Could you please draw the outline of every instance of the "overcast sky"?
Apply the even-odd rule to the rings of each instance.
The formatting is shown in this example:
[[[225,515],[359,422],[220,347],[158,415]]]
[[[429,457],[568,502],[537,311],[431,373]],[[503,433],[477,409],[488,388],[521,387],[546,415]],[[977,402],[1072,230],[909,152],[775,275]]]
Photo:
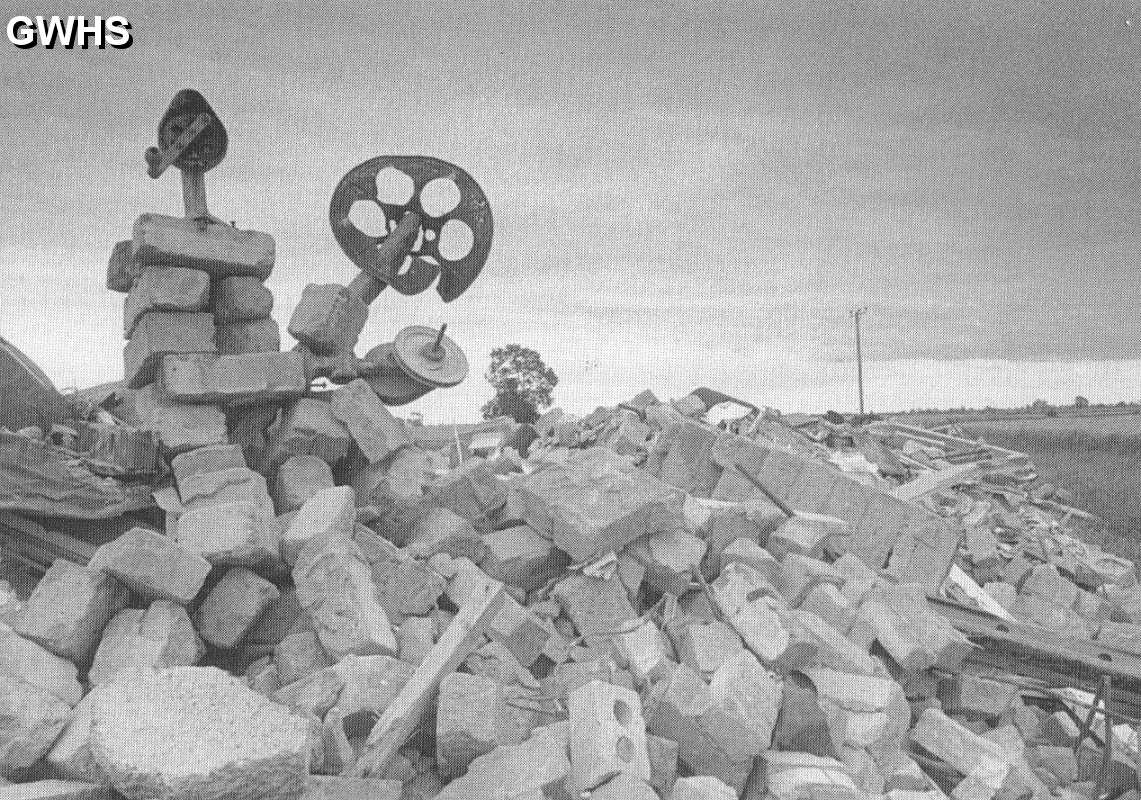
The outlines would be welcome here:
[[[136,39],[128,51],[19,50],[0,42],[1,334],[25,350],[61,385],[85,386],[121,377],[121,296],[104,289],[106,257],[142,212],[182,213],[177,173],[149,180],[142,155],[172,94],[184,86],[202,90],[229,128],[230,154],[207,178],[212,212],[276,237],[278,262],[270,281],[282,330],[306,282],[349,282],[355,269],[335,245],[326,221],[329,196],[343,172],[375,154],[424,153],[457,162],[483,185],[495,214],[495,243],[483,275],[462,298],[446,306],[433,291],[411,299],[388,291],[375,303],[360,353],[409,324],[446,322],[473,364],[468,382],[418,404],[430,420],[472,419],[490,391],[481,374],[492,346],[513,341],[536,348],[562,377],[555,399],[574,410],[617,402],[648,386],[667,398],[704,384],[787,410],[851,409],[855,402],[851,308],[864,305],[869,406],[878,409],[1055,401],[1141,399],[1139,272],[1141,265],[1141,13],[1135,1],[1091,2],[773,4],[593,3],[433,3],[123,3],[87,12],[127,15]],[[22,5],[15,13],[54,13]]]

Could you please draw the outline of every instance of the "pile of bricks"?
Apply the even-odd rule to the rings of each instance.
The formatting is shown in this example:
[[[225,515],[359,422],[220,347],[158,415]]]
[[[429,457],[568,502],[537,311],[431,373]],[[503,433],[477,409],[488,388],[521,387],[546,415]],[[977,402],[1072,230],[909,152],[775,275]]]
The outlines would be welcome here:
[[[208,271],[209,260],[160,266],[163,239],[140,220],[128,299],[128,373],[178,425],[155,424],[169,460],[171,485],[155,490],[167,517],[162,530],[136,527],[100,546],[87,565],[57,560],[26,600],[0,607],[0,777],[0,798],[369,798],[457,800],[799,798],[918,800],[1102,800],[1094,794],[1136,796],[1135,742],[1117,734],[1109,763],[1065,707],[1011,675],[984,673],[968,661],[974,646],[927,600],[966,559],[961,521],[930,498],[955,487],[930,479],[937,491],[905,499],[880,475],[857,476],[848,458],[792,427],[760,419],[730,431],[706,424],[700,397],[662,403],[648,394],[583,418],[555,411],[539,421],[530,447],[434,448],[431,435],[394,417],[363,380],[304,397],[245,384],[249,397],[281,414],[255,464],[241,442],[171,433],[200,430],[189,416],[246,410],[223,390],[224,359],[249,355],[207,349],[205,331],[255,323],[222,314],[218,275],[173,277],[164,270]],[[1056,565],[1039,565],[1021,578],[1022,597],[1060,593]],[[1133,572],[1088,593],[1121,610],[1112,595],[1136,591]]]

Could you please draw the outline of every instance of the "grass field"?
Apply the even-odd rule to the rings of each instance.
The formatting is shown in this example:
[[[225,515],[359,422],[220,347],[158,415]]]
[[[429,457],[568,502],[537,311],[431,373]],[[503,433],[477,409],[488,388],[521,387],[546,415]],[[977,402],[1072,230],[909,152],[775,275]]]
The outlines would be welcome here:
[[[1073,492],[1076,506],[1096,514],[1106,521],[1108,528],[1105,540],[1097,542],[1107,550],[1135,559],[1141,557],[1141,414],[1123,414],[1079,416],[1074,414],[1020,419],[965,419],[960,423],[969,436],[980,438],[992,444],[1028,453],[1043,480]]]

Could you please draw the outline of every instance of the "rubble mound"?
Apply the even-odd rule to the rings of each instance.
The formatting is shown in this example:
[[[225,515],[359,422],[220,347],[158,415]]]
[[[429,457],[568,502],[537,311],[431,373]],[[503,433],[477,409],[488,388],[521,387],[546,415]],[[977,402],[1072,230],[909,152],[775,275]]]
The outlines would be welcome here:
[[[116,790],[132,799],[157,798],[196,800],[227,797],[250,800],[297,797],[304,785],[309,755],[306,723],[282,706],[272,703],[220,669],[209,667],[176,667],[157,671],[133,670],[119,674],[108,691],[101,693],[96,704],[91,740],[95,756]]]

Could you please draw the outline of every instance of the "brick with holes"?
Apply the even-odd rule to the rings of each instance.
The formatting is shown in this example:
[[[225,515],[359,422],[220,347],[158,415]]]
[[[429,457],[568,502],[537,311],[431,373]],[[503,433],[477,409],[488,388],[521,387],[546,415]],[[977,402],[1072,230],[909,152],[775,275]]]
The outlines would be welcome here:
[[[576,792],[591,791],[620,773],[649,782],[651,774],[641,702],[636,692],[615,685],[594,680],[571,692],[569,697],[571,788]]]

